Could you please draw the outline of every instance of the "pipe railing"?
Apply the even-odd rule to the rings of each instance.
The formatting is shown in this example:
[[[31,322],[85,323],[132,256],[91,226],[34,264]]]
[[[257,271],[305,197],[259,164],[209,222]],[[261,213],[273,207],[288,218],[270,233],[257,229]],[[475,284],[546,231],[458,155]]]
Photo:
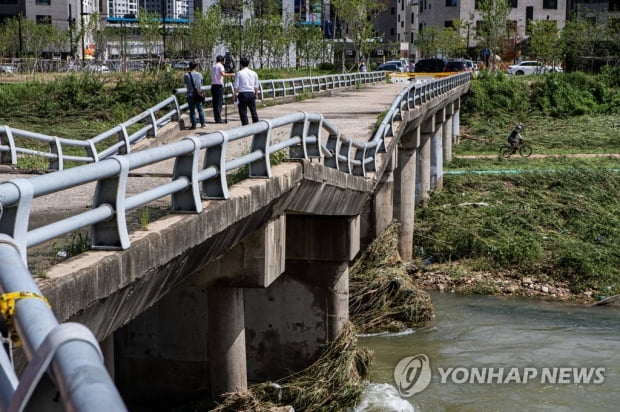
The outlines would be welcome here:
[[[27,179],[15,179],[0,183],[0,202],[3,212],[0,218],[0,232],[10,235],[18,245],[25,263],[29,248],[84,227],[93,226],[93,249],[112,248],[125,249],[129,247],[126,217],[127,212],[166,196],[172,196],[172,212],[201,212],[201,199],[227,199],[229,195],[226,173],[242,166],[249,166],[250,177],[271,177],[270,155],[285,148],[289,150],[289,159],[304,159],[317,158],[326,166],[358,176],[365,176],[376,170],[377,154],[385,150],[384,140],[394,135],[394,122],[403,119],[401,112],[423,104],[432,96],[436,97],[470,81],[466,75],[456,75],[418,84],[412,84],[400,92],[390,107],[370,140],[362,140],[343,136],[335,125],[319,114],[299,112],[232,129],[189,138],[165,145],[124,155],[115,155],[97,162],[54,173],[34,176]],[[92,209],[33,229],[28,228],[32,203],[40,196],[84,185],[97,181]],[[175,160],[174,176],[170,182],[128,197],[126,191],[130,172],[142,167],[157,164],[167,160]],[[227,147],[231,142],[247,139],[251,152],[235,159],[226,159]],[[275,130],[288,128],[288,138],[273,144],[271,138]],[[202,155],[204,159],[202,166],[197,166]]]
[[[180,103],[176,94],[186,94],[186,88],[175,89],[175,95],[169,97],[154,106],[122,123],[90,139],[79,140],[57,137],[0,125],[0,164],[18,165],[18,155],[36,156],[48,160],[48,168],[52,170],[64,170],[66,162],[87,163],[95,163],[114,155],[130,153],[132,146],[145,138],[155,138],[162,127],[172,121],[179,121],[183,112],[188,109],[188,103]],[[311,78],[301,78],[266,80],[260,82],[263,99],[274,99],[306,93],[312,93],[342,87],[348,87],[358,84],[375,83],[385,81],[385,72],[337,74]],[[232,85],[227,83],[225,99],[232,98]],[[204,91],[210,91],[210,86],[201,86]],[[209,103],[213,100],[208,96],[205,103]],[[314,87],[315,82],[323,87]],[[76,150],[83,155],[75,154]]]
[[[126,410],[116,390],[103,369],[98,346],[90,333],[57,323],[26,267],[28,248],[84,227],[91,227],[92,249],[126,249],[130,247],[127,219],[128,212],[155,200],[171,195],[171,212],[201,213],[203,199],[228,199],[230,195],[226,173],[247,165],[250,177],[272,177],[270,155],[287,149],[289,159],[317,159],[325,166],[358,176],[365,176],[376,169],[377,153],[385,150],[385,139],[394,136],[394,123],[403,120],[403,111],[421,107],[433,96],[438,97],[470,82],[470,74],[460,74],[419,84],[411,84],[400,92],[388,110],[371,139],[355,139],[343,136],[336,126],[320,114],[299,112],[223,131],[197,136],[190,136],[176,142],[140,151],[119,155],[81,166],[52,173],[0,182],[0,287],[3,293],[25,292],[27,296],[16,303],[15,328],[31,362],[19,382],[5,354],[0,351],[0,405],[3,410],[22,410],[10,405],[25,405],[43,371],[48,370],[49,361],[64,402],[68,409],[87,411],[103,404],[110,410]],[[97,182],[93,195],[93,207],[87,211],[76,210],[72,216],[30,230],[29,223],[33,202],[41,196],[84,185]],[[131,171],[169,160],[174,160],[170,181],[133,194],[127,194],[129,175]],[[249,138],[249,152],[231,159],[225,157],[229,143]],[[272,142],[274,130],[288,128],[288,137]],[[87,367],[96,372],[97,378],[81,379],[80,369]]]

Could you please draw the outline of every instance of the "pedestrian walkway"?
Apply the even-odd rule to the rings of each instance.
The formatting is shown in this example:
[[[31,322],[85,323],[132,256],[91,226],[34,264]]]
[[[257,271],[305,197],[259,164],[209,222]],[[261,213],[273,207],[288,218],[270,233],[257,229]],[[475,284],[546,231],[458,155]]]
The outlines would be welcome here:
[[[386,111],[406,84],[386,84],[367,85],[357,88],[334,90],[316,97],[284,104],[259,106],[258,111],[259,119],[270,119],[296,112],[320,113],[340,130],[343,136],[363,141],[369,139],[380,114]],[[70,215],[69,210],[91,208],[96,183],[47,195],[39,201],[33,203],[31,222],[31,227],[37,227],[49,220],[55,220]],[[214,124],[211,108],[207,108],[205,112],[208,122],[205,128],[193,130],[180,130],[166,139],[157,137],[142,140],[132,151],[143,150],[149,147],[158,146],[190,136],[198,136],[242,126],[235,105],[228,105],[228,124]],[[127,187],[127,195],[142,191],[146,187],[153,187],[171,178],[175,160],[169,160],[131,172]],[[231,143],[227,149],[227,158],[231,158],[249,151],[249,141],[243,140]],[[27,174],[4,173],[0,177],[1,181],[32,176]],[[271,137],[273,142],[290,131],[278,129],[278,133]],[[170,201],[163,198],[160,203]]]

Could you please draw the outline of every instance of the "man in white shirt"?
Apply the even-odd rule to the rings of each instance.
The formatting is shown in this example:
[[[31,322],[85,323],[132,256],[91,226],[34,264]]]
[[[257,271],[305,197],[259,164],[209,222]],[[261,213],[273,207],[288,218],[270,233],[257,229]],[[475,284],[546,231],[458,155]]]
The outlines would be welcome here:
[[[223,64],[224,60],[224,56],[218,55],[216,58],[216,63],[212,66],[211,73],[211,94],[212,98],[213,112],[215,123],[224,123],[221,117],[222,106],[223,102],[223,89],[225,77],[234,77],[235,73],[226,73],[225,68]]]
[[[259,121],[258,115],[256,109],[256,99],[260,94],[258,75],[252,70],[248,68],[249,64],[249,59],[244,57],[240,59],[240,65],[241,69],[236,73],[233,85],[234,91],[234,97],[235,101],[238,101],[238,110],[242,125],[246,125],[249,124],[247,113],[247,109],[249,108],[252,118],[253,124]]]

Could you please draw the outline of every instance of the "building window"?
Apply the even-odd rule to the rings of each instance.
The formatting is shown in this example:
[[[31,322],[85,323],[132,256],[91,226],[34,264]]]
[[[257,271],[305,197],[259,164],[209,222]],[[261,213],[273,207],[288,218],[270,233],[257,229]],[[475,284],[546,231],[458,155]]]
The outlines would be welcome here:
[[[18,0],[0,0],[0,4],[17,4],[18,2]],[[7,18],[10,16],[0,16],[0,22],[3,18]]]
[[[477,9],[479,9],[478,0],[475,0],[474,8]]]
[[[391,15],[395,15],[396,13],[395,9],[393,6],[391,9]]]
[[[391,28],[390,30],[390,34],[392,35],[396,35],[396,33],[395,28]]]
[[[52,21],[52,17],[49,15],[37,15],[36,18],[36,24],[46,24],[51,25]]]
[[[509,2],[512,8],[518,8],[518,0],[509,0]]]
[[[445,6],[448,7],[456,7],[457,5],[457,0],[445,0]]]
[[[620,0],[609,0],[609,2],[608,7],[610,12],[616,12],[620,11]]]
[[[444,28],[452,28],[453,26],[453,21],[451,20],[449,21],[444,21]]]
[[[51,0],[36,0],[35,3],[37,5],[51,5]]]
[[[557,0],[543,0],[543,9],[557,9]]]

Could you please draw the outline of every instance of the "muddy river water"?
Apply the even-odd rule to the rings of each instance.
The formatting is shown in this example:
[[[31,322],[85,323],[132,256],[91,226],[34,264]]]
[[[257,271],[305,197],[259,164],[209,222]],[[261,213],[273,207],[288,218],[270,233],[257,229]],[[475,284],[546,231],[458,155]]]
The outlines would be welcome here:
[[[436,314],[432,323],[425,329],[402,334],[359,337],[359,344],[375,350],[370,383],[355,411],[525,411],[620,411],[620,308],[589,307],[536,300],[479,296],[456,296],[452,294],[432,294]]]

